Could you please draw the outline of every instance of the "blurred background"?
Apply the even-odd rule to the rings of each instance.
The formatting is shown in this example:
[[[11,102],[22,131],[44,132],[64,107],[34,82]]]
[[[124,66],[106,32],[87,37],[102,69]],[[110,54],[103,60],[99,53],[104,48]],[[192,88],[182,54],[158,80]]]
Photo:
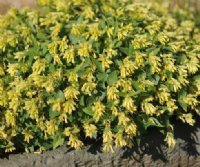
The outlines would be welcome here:
[[[9,8],[14,7],[20,8],[28,6],[33,7],[35,4],[36,0],[0,0],[0,14],[4,14]]]
[[[167,2],[169,10],[169,11],[176,7],[178,7],[184,9],[193,9],[191,10],[195,13],[200,13],[200,0],[137,0],[135,1],[144,2],[155,1],[161,3],[165,3]],[[21,8],[27,6],[34,7],[36,3],[36,0],[0,0],[0,14],[4,14],[9,8],[14,6],[15,7]]]

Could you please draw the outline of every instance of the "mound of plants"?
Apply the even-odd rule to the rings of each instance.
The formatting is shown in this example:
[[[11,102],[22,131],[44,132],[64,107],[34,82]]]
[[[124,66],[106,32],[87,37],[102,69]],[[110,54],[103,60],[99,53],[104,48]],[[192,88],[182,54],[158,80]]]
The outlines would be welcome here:
[[[192,19],[177,20],[172,16],[151,5],[140,4],[129,0],[38,0],[39,5],[37,9],[10,10],[6,15],[0,17],[0,126],[0,152],[11,152],[18,149],[29,151],[52,149],[64,144],[77,149],[84,147],[85,141],[89,139],[96,140],[102,140],[104,152],[112,152],[114,147],[132,147],[135,140],[139,141],[150,125],[156,127],[162,132],[169,147],[173,147],[175,143],[171,118],[174,117],[192,126],[195,122],[194,113],[200,114],[200,32]]]

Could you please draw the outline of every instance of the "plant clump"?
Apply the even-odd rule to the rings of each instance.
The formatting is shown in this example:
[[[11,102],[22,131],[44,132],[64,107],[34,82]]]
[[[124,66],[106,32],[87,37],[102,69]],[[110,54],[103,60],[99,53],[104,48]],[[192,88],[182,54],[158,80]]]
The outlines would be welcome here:
[[[194,113],[200,114],[200,32],[192,19],[177,21],[173,16],[156,10],[154,6],[136,3],[131,0],[38,0],[40,9],[25,9],[21,10],[13,9],[0,18],[0,130],[0,151],[11,152],[22,147],[26,151],[43,150],[55,148],[65,143],[76,149],[80,149],[84,146],[84,142],[88,137],[95,140],[102,139],[104,152],[113,151],[113,147],[132,146],[135,139],[140,139],[149,126],[156,126],[165,136],[165,140],[170,147],[175,145],[173,134],[173,127],[170,117],[175,117],[190,125],[195,124]]]

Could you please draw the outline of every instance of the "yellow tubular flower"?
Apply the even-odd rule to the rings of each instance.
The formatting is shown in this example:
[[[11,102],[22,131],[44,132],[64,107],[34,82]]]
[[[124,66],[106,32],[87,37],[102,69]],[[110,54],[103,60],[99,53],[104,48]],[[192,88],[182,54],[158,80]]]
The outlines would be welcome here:
[[[166,143],[167,141],[168,147],[172,147],[172,149],[175,145],[176,144],[173,133],[169,132],[168,131],[165,139]]]
[[[122,78],[124,78],[134,73],[135,69],[137,69],[137,68],[134,62],[129,60],[130,59],[126,58],[123,60],[123,65],[120,66],[120,73]]]
[[[68,63],[75,63],[75,51],[73,47],[72,47],[67,50],[65,52],[63,56],[63,57],[66,61]]]
[[[82,57],[89,57],[89,55],[92,51],[92,45],[86,42],[81,44],[80,45],[78,49],[78,54]]]
[[[106,152],[111,152],[109,151],[113,152],[112,144],[113,140],[113,135],[109,126],[106,126],[103,133],[103,143],[104,147],[103,145],[103,151]]]
[[[178,108],[175,103],[176,101],[173,99],[169,99],[171,100],[167,101],[167,108],[169,112],[172,112],[176,110],[177,108],[178,110]]]
[[[67,87],[64,91],[64,95],[66,99],[76,99],[79,97],[77,97],[80,93],[75,87],[71,86]]]
[[[48,102],[49,105],[50,103],[53,111],[57,111],[60,112],[62,108],[62,106],[61,108],[62,102],[64,100],[60,99],[50,99]]]
[[[0,66],[0,76],[3,76],[5,73],[3,67]]]
[[[130,79],[124,80],[126,79],[121,79],[117,81],[117,87],[120,86],[122,88],[124,92],[128,92],[132,90],[133,90],[131,80]]]
[[[8,64],[8,68],[7,71],[10,75],[11,76],[16,76],[19,70],[19,68],[20,68],[18,63],[14,64]]]
[[[169,84],[173,87],[174,92],[176,92],[182,87],[178,80],[173,78],[171,78],[168,80]]]
[[[179,120],[180,119],[185,123],[187,123],[192,126],[194,125],[195,121],[192,117],[194,116],[190,113],[186,113],[188,114],[182,114],[179,116]]]
[[[38,74],[38,75],[45,71],[46,66],[46,62],[47,63],[45,59],[39,59],[35,61],[32,67],[33,73],[34,74]]]
[[[84,127],[86,137],[95,138],[96,138],[97,134],[97,127],[95,125],[91,124],[85,124]]]
[[[17,149],[15,148],[13,143],[9,143],[5,150],[6,153],[12,152]]]
[[[118,147],[122,147],[127,145],[125,138],[124,140],[123,132],[122,131],[118,131],[120,132],[116,132],[118,133],[114,135],[115,139],[114,141],[116,146]]]
[[[114,63],[103,55],[101,53],[99,56],[99,59],[97,59],[101,61],[103,70],[104,70],[110,67],[110,64]]]
[[[93,117],[96,122],[98,122],[100,118],[103,114],[105,111],[105,106],[100,102],[102,101],[97,101],[97,103],[96,101],[92,107],[92,111],[93,109],[94,113]]]
[[[68,81],[71,82],[77,82],[78,80],[78,75],[74,72],[70,72],[70,73],[68,77]]]
[[[28,113],[30,116],[30,118],[34,119],[38,119],[39,115],[39,111],[38,106],[35,99],[33,99],[25,101],[25,105],[24,108]]]
[[[54,120],[49,120],[51,121],[47,121],[46,124],[46,133],[50,135],[55,135],[55,134],[58,130],[58,126],[56,125],[56,121]]]
[[[74,111],[76,110],[76,104],[74,100],[70,99],[71,100],[67,100],[67,101],[63,103],[63,111],[66,113],[70,114]]]
[[[164,102],[167,102],[170,97],[170,94],[168,89],[165,85],[161,85],[157,92],[157,96],[159,100],[160,104],[164,104]]]
[[[136,124],[135,123],[131,123],[128,125],[127,126],[125,129],[125,132],[130,136],[136,136],[137,128]]]
[[[114,86],[108,86],[107,89],[107,96],[108,100],[113,100],[113,101],[118,99],[119,97],[118,92],[120,91]]]
[[[79,140],[77,136],[76,135],[72,135],[72,133],[69,137],[69,140],[67,144],[76,149],[76,150],[80,150],[83,146],[83,142]]]
[[[142,103],[141,107],[143,112],[144,112],[148,115],[151,115],[156,114],[157,108],[151,103],[149,102],[153,100],[153,98],[151,97],[146,99],[142,102]]]
[[[30,141],[30,139],[33,139],[33,135],[31,131],[25,130],[23,130],[22,133],[23,134],[25,139],[24,139],[28,144]]]
[[[136,111],[137,108],[134,104],[134,102],[132,98],[127,96],[126,96],[124,100],[123,99],[123,103],[122,106],[132,113]]]
[[[130,121],[130,119],[125,115],[126,114],[122,112],[118,114],[118,125],[122,125],[126,127]]]
[[[95,89],[97,84],[93,82],[87,82],[85,83],[84,83],[81,89],[82,92],[89,95],[90,97],[92,92],[94,89]]]
[[[7,110],[5,114],[5,118],[6,124],[7,127],[12,126],[12,127],[16,126],[16,115],[13,111],[9,110]]]
[[[148,61],[150,64],[150,69],[153,74],[156,72],[159,72],[160,70],[161,62],[160,64],[161,60],[158,56],[151,55],[148,57]]]

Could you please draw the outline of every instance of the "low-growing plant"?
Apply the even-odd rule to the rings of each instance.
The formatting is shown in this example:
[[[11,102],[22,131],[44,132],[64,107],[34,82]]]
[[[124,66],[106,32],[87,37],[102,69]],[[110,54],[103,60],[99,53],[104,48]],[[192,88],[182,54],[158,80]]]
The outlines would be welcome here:
[[[0,137],[0,148],[2,152],[11,152],[21,147],[26,151],[43,150],[55,148],[65,143],[71,147],[78,149],[83,148],[85,139],[90,138],[95,140],[102,139],[103,143],[103,151],[113,151],[114,146],[121,147],[133,145],[133,141],[140,138],[149,126],[156,126],[165,136],[165,140],[170,147],[175,145],[173,134],[173,126],[170,119],[173,116],[192,126],[195,121],[193,117],[194,113],[200,114],[200,32],[192,20],[178,21],[165,12],[159,12],[153,6],[132,2],[132,0],[37,0],[42,7],[38,9],[25,9],[21,10],[13,9],[0,19]]]

